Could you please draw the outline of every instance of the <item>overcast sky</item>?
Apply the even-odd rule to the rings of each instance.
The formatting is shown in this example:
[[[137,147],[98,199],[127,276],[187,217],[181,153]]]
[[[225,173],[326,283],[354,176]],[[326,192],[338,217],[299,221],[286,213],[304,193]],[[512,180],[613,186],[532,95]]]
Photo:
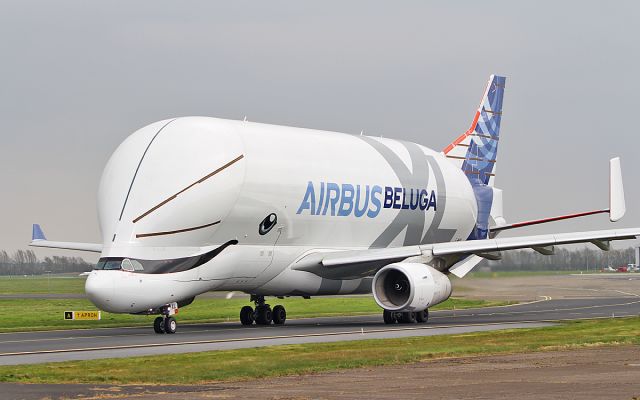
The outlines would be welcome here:
[[[606,216],[524,230],[520,234],[640,226],[640,172],[637,147],[640,82],[640,1],[461,2],[385,2],[361,1],[283,2],[141,1],[1,1],[0,19],[0,131],[2,155],[0,159],[0,249],[27,248],[33,222],[39,222],[50,240],[100,242],[96,209],[97,186],[104,164],[120,142],[135,130],[154,121],[183,115],[203,115],[347,132],[372,134],[413,141],[440,150],[468,128],[490,73],[507,75],[496,183],[504,192],[506,217],[512,222],[608,206],[608,158],[621,155],[628,211],[623,221],[610,225]],[[88,255],[72,251],[38,250],[38,254]]]

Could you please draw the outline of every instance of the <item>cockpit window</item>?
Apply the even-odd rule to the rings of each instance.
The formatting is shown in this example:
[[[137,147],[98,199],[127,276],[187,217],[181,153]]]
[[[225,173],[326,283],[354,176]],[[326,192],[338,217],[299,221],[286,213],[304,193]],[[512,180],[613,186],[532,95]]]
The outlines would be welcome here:
[[[121,270],[133,272],[152,274],[159,274],[180,272],[195,268],[209,261],[222,252],[227,247],[238,243],[238,240],[232,240],[209,252],[196,256],[183,258],[162,260],[146,260],[116,257],[101,258],[95,266],[94,270]]]
[[[120,270],[121,268],[122,258],[101,258],[94,269],[101,270]]]
[[[126,271],[133,271],[133,266],[130,259],[123,259],[121,263],[121,268]]]
[[[130,260],[130,261],[134,271],[143,271],[144,269],[143,265],[137,260],[133,259]]]

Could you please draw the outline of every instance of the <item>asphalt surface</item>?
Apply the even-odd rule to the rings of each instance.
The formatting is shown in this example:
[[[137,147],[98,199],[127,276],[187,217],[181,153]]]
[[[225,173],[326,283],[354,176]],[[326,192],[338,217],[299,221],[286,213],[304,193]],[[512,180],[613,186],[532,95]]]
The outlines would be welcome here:
[[[9,365],[58,361],[168,354],[265,346],[271,345],[403,337],[461,333],[502,329],[544,326],[562,320],[622,317],[640,315],[640,296],[632,293],[621,293],[621,297],[607,298],[564,299],[559,300],[547,299],[520,305],[451,311],[433,311],[427,324],[405,324],[384,325],[381,315],[346,317],[331,317],[288,320],[284,326],[256,326],[244,327],[237,323],[199,324],[180,324],[177,333],[172,335],[155,335],[151,327],[90,329],[0,334],[0,365]]]

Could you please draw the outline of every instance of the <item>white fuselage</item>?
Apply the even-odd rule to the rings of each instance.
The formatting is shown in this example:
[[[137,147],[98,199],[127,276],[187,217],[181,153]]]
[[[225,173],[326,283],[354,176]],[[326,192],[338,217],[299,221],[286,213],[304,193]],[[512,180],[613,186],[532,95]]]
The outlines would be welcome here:
[[[388,139],[202,117],[186,117],[154,123],[134,133],[119,146],[105,167],[98,194],[99,216],[104,244],[101,259],[127,259],[166,262],[167,268],[154,271],[94,270],[85,285],[89,296],[99,308],[114,312],[143,312],[168,303],[181,301],[210,290],[235,290],[264,295],[321,295],[371,292],[370,279],[333,280],[290,268],[295,261],[314,251],[395,247],[424,243],[466,240],[476,223],[477,207],[472,187],[463,172],[438,152],[416,144]],[[171,273],[170,260],[193,258],[226,245],[212,258],[198,267]]]

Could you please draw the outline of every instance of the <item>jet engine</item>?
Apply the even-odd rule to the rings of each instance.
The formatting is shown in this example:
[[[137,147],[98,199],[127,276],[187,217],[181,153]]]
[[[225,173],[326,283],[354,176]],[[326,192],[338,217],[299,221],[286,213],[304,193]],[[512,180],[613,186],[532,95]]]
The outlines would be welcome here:
[[[450,280],[446,275],[428,265],[419,263],[394,263],[386,266],[379,270],[374,277],[372,284],[372,290],[376,303],[383,308],[390,311],[421,311],[446,300],[450,297],[452,289]]]

